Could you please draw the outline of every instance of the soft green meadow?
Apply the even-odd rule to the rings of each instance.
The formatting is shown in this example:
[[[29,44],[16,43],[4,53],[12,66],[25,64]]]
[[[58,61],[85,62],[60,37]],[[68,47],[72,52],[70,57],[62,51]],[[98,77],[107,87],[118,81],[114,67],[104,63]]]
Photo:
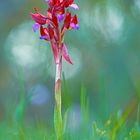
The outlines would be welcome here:
[[[122,112],[118,111],[110,116],[107,120],[102,121],[96,117],[96,119],[90,110],[90,102],[84,85],[83,83],[81,87],[80,98],[80,115],[75,112],[70,113],[71,105],[63,114],[64,132],[63,132],[65,140],[80,140],[78,139],[85,140],[139,140],[140,138],[140,104],[135,104],[134,102],[127,108]],[[20,103],[22,107],[18,107],[16,111],[16,113],[14,109],[16,106],[8,112],[7,116],[5,120],[6,121],[1,122],[0,129],[0,139],[3,140],[5,139],[8,140],[54,140],[56,139],[55,134],[53,127],[49,127],[48,124],[40,120],[39,122],[38,119],[35,123],[27,122],[24,118],[26,107],[21,101]],[[130,117],[132,114],[134,108],[137,108],[136,113],[136,117],[130,125]],[[63,91],[65,94],[66,90],[65,92],[66,87],[64,86],[63,86]],[[66,81],[64,79],[63,81],[64,85],[65,85],[66,85]],[[70,116],[71,117],[70,121],[74,121],[73,122],[69,122]],[[79,112],[78,110],[75,111]],[[23,98],[22,101],[24,100]],[[13,113],[15,112],[16,114]]]
[[[69,124],[68,119],[69,110],[66,111],[64,115],[64,119],[63,119],[65,124],[64,133],[64,139],[67,140],[80,140],[78,139],[87,140],[94,140],[92,139],[99,140],[139,140],[140,138],[140,129],[139,125],[140,105],[138,105],[137,113],[137,117],[131,125],[130,127],[129,122],[129,118],[134,107],[134,105],[131,107],[127,109],[121,115],[119,111],[114,114],[109,118],[106,120],[101,122],[98,118],[97,118],[93,120],[90,117],[91,114],[89,110],[89,101],[87,97],[86,96],[85,88],[83,85],[81,88],[81,105],[80,103],[81,108],[80,112],[81,112],[80,117],[79,115],[77,119],[76,113],[72,116],[74,120],[75,124],[72,124],[74,122],[70,122],[71,124]],[[14,109],[13,111],[8,113],[9,117],[6,118],[4,122],[1,123],[0,128],[0,139],[3,140],[5,139],[8,140],[54,140],[56,139],[54,129],[49,127],[48,127],[47,123],[42,122],[40,121],[36,121],[36,123],[26,123],[24,119],[18,120],[16,118],[12,117]],[[80,125],[76,127],[78,119],[82,116],[81,124],[78,124]],[[21,114],[24,115],[22,111],[18,115],[22,118]],[[69,127],[72,126],[72,128]]]

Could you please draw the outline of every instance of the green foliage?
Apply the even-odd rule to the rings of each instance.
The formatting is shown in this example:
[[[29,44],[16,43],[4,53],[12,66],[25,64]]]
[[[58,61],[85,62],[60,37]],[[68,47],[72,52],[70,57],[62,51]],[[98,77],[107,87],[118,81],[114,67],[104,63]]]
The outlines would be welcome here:
[[[56,107],[55,106],[54,113],[54,128],[55,126],[54,130],[55,128],[56,139],[59,140],[63,140],[63,127],[62,118],[59,118],[62,116],[59,115],[60,113],[58,108]]]
[[[24,84],[25,86],[24,77],[24,72],[22,67],[19,67],[18,69],[19,77],[18,75],[19,80],[18,78],[19,84],[19,86],[18,84],[20,91],[19,95],[20,93],[20,103],[17,105],[15,114],[15,118],[18,123],[22,123],[25,112],[25,108],[27,100],[26,102],[25,99],[25,91]]]
[[[64,139],[65,140],[80,140],[78,139],[85,140],[123,140],[121,139],[128,140],[139,140],[140,138],[140,131],[139,118],[140,112],[139,103],[138,105],[136,123],[135,123],[130,127],[127,122],[128,122],[128,118],[135,104],[130,105],[122,114],[120,110],[113,115],[106,121],[103,124],[97,117],[96,120],[91,120],[89,116],[90,116],[89,109],[89,99],[87,96],[86,88],[85,88],[84,84],[82,84],[81,89],[81,108],[82,124],[80,128],[73,131],[69,131],[67,127],[68,123],[68,117],[70,109],[66,109],[68,110],[64,113],[63,121],[64,131],[62,132],[62,130],[57,128],[60,126],[56,126],[57,131],[58,130],[57,134],[58,136],[62,136],[63,132]],[[22,123],[15,123],[13,122],[10,126],[6,122],[0,125],[0,130],[1,136],[0,134],[0,139],[6,138],[6,140],[36,140],[40,139],[45,140],[56,140],[56,136],[53,129],[48,128],[46,124],[42,123],[37,123],[35,127],[31,125],[27,127],[26,122]],[[57,120],[56,113],[55,115],[55,123],[58,124],[56,118]],[[91,128],[90,124],[92,124]],[[8,131],[8,136],[7,134]]]
[[[87,96],[86,89],[83,83],[81,86],[81,109],[82,115],[84,120],[83,121],[87,123],[89,120],[89,114],[90,116],[89,111],[90,111],[89,108],[90,108],[89,105],[89,100]]]
[[[35,126],[25,124],[21,126],[22,125],[17,125],[14,123],[11,125],[10,125],[5,122],[0,124],[0,139],[3,140],[3,139],[10,140],[40,140],[38,139],[45,140],[56,140],[55,137],[54,131],[50,129],[44,124],[38,124]],[[92,129],[88,129],[88,131],[86,131],[87,127],[86,125],[82,127],[74,132],[64,133],[64,139],[67,140],[80,140],[78,139],[85,140],[83,139],[90,140],[94,140],[92,139],[99,140],[112,140],[112,130],[117,127],[117,124],[115,120],[115,117],[112,117],[112,118],[108,120],[103,124],[102,124],[98,121],[94,121],[92,124]],[[130,130],[127,125],[128,124],[125,124],[120,127],[119,127],[116,135],[114,139],[117,140],[139,140],[140,138],[140,128],[139,124],[134,124]],[[121,118],[120,120],[117,121],[121,121]],[[92,133],[89,132],[93,131],[92,132]]]

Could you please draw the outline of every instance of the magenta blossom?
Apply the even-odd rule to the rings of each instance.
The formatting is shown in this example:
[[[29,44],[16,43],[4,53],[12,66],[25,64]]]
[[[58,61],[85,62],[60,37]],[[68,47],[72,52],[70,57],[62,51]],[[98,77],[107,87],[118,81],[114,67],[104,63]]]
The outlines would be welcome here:
[[[52,49],[53,50],[54,58],[56,63],[59,63],[60,59],[60,56],[58,55],[62,55],[65,59],[65,60],[71,64],[72,64],[72,62],[69,57],[67,48],[65,44],[64,43],[64,39],[65,31],[68,30],[76,29],[77,31],[79,28],[78,19],[76,15],[72,16],[71,12],[69,12],[68,8],[73,8],[77,10],[79,9],[78,5],[73,3],[75,1],[73,0],[45,0],[48,4],[49,6],[47,12],[46,10],[46,15],[42,15],[39,11],[39,10],[35,8],[35,14],[31,13],[32,18],[33,18],[36,23],[33,26],[33,31],[36,32],[36,30],[40,28],[40,39],[41,39],[52,42],[51,43]],[[62,21],[62,25],[61,23]]]

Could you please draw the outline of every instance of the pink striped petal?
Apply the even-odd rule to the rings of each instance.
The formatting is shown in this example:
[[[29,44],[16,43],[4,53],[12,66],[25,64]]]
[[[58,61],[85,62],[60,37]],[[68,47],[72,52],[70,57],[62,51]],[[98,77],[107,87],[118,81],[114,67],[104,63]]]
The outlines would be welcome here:
[[[67,48],[64,43],[62,50],[62,53],[65,59],[65,60],[71,64],[73,64],[69,56]]]
[[[70,7],[76,9],[74,10],[79,10],[79,8],[77,4],[71,4]]]

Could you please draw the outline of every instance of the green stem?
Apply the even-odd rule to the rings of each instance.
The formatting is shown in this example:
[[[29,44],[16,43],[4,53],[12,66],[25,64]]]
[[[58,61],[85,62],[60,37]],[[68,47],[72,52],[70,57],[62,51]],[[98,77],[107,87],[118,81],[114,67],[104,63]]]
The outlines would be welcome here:
[[[59,63],[56,63],[56,71],[55,86],[55,103],[54,118],[54,123],[55,131],[57,139],[58,140],[62,140],[63,138],[62,139],[63,135],[63,125],[62,121],[61,106],[61,82],[62,66],[62,59],[61,50],[59,53]]]

